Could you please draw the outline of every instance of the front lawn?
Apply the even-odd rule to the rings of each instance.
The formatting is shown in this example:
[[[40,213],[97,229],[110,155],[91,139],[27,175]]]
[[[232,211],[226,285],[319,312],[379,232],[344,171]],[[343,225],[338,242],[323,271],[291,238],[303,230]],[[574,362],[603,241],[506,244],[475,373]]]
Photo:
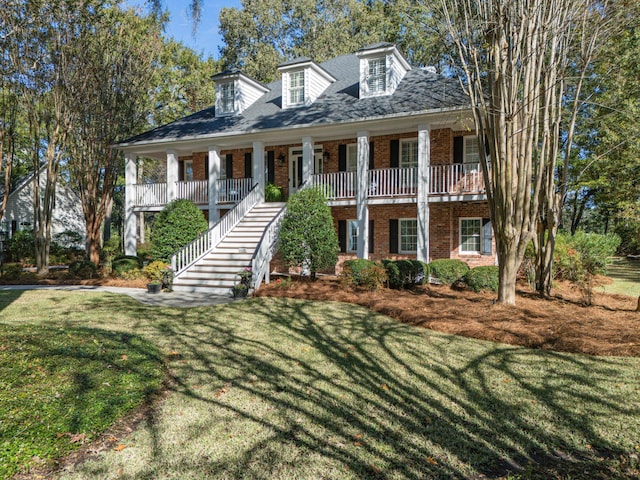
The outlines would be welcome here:
[[[118,442],[123,448],[106,450],[80,464],[68,466],[54,478],[155,478],[340,479],[373,478],[405,479],[492,478],[561,479],[637,478],[640,429],[640,358],[598,357],[529,349],[454,336],[406,325],[352,304],[261,298],[214,307],[187,309],[155,308],[139,304],[128,297],[90,292],[32,291],[20,293],[0,292],[0,323],[66,329],[86,328],[129,333],[153,343],[169,361],[172,391],[150,419]]]
[[[635,297],[640,296],[640,259],[615,258],[611,264],[607,267],[608,275],[612,280],[611,284],[606,284],[601,287],[602,291],[608,293],[624,295]]]

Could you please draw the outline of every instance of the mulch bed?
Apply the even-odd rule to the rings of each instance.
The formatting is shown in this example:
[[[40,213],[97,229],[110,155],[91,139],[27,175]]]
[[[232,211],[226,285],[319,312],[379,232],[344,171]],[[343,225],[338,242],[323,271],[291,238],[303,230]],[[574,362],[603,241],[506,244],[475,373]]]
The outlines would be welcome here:
[[[410,291],[385,289],[374,292],[361,292],[345,289],[336,277],[323,277],[316,281],[295,281],[286,288],[276,281],[262,287],[255,296],[285,297],[314,300],[327,300],[354,303],[391,317],[405,323],[442,332],[490,341],[563,352],[610,356],[640,356],[640,312],[636,312],[637,298],[595,292],[592,306],[583,306],[579,291],[568,285],[561,285],[554,290],[552,298],[542,299],[524,285],[519,289],[515,307],[498,304],[494,293],[475,293],[471,291],[457,291],[447,286],[425,285]]]

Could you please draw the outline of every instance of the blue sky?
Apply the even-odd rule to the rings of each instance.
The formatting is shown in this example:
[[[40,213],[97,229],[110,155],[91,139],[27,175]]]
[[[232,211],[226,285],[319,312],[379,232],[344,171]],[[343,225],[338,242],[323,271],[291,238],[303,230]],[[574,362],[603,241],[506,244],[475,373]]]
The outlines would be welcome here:
[[[203,0],[201,19],[194,36],[192,21],[189,16],[189,10],[190,0],[163,0],[163,8],[169,11],[170,19],[166,29],[166,35],[179,41],[199,53],[203,53],[205,57],[211,56],[219,58],[219,47],[221,42],[219,34],[219,10],[224,7],[240,7],[240,0]],[[126,5],[145,7],[146,0],[125,0]]]

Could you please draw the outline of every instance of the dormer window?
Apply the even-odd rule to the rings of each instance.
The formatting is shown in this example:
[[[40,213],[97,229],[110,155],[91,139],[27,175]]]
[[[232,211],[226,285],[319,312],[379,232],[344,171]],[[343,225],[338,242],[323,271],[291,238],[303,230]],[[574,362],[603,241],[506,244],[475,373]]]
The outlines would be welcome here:
[[[368,59],[368,75],[367,79],[368,89],[370,93],[382,93],[386,92],[386,76],[387,72],[386,67],[386,60],[386,57]]]
[[[235,86],[233,81],[220,84],[220,105],[221,113],[233,113],[235,109]]]
[[[289,105],[299,105],[304,103],[305,99],[305,92],[304,71],[298,71],[289,73]]]

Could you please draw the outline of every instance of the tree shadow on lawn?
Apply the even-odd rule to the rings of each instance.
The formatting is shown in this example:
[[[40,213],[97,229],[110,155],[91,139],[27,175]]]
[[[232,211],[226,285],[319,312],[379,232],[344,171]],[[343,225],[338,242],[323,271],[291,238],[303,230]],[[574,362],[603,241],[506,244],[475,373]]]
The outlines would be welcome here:
[[[20,297],[24,292],[23,290],[0,290],[0,321],[5,320],[11,320],[5,317],[1,312],[5,309]]]
[[[150,463],[129,479],[161,475],[164,468],[225,478],[464,478],[468,479],[499,478],[515,471],[529,478],[635,478],[638,466],[618,467],[630,454],[604,432],[624,428],[638,429],[637,408],[638,378],[620,379],[616,377],[627,359],[601,358],[527,349],[445,335],[406,326],[352,305],[276,299],[254,299],[219,307],[184,310],[138,307],[140,334],[167,342],[161,347],[181,353],[171,363],[174,392],[226,413],[194,422],[180,444],[197,445],[203,437],[220,433],[220,422],[228,422],[228,432],[234,432],[234,425],[243,422],[259,427],[261,433],[247,439],[230,455],[179,455],[167,466],[168,447],[157,423],[148,422],[153,444]],[[218,441],[223,445],[233,441],[223,436]]]

